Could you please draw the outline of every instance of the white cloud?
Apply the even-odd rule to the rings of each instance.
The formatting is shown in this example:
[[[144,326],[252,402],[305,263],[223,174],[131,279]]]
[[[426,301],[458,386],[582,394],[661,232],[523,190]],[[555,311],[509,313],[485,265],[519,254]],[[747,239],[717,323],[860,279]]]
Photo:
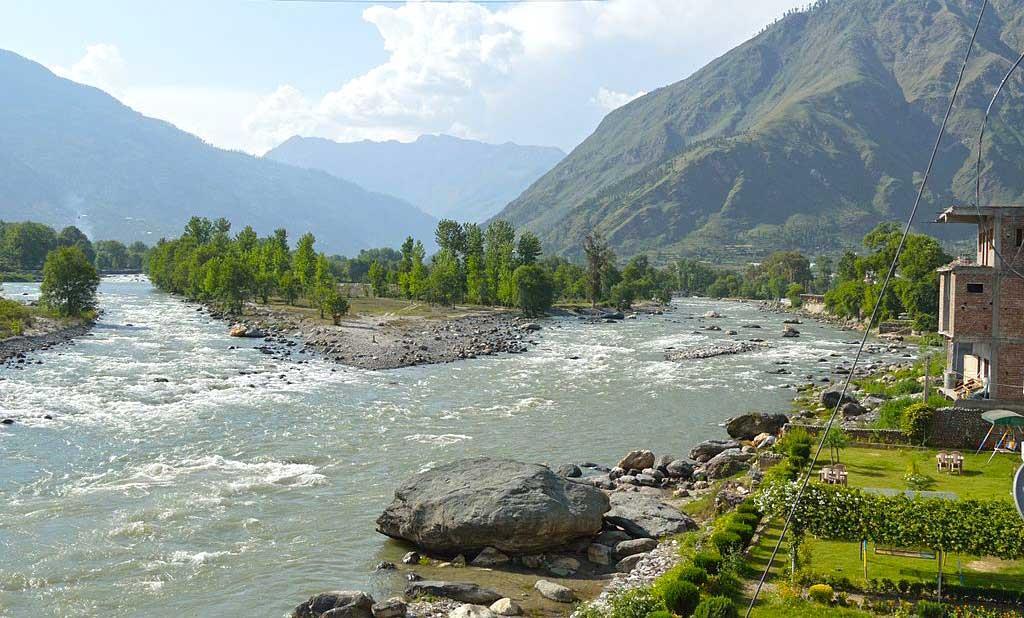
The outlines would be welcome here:
[[[633,94],[624,93],[611,90],[601,86],[592,101],[606,112],[609,112],[620,107],[648,93],[642,89]]]
[[[362,18],[376,27],[390,56],[387,61],[341,84],[339,88],[312,102],[290,85],[281,86],[246,118],[255,142],[272,145],[296,133],[314,134],[340,140],[378,136],[401,139],[458,128],[463,133],[496,140],[537,141],[572,147],[605,114],[655,87],[681,79],[689,72],[743,40],[787,8],[797,5],[793,0],[776,0],[752,6],[745,0],[612,0],[602,3],[521,3],[495,10],[473,3],[410,3],[397,7],[373,6],[365,10]],[[605,81],[612,72],[622,83]]]
[[[322,136],[343,141],[363,139],[410,141],[425,133],[450,133],[493,141],[547,144],[571,148],[593,130],[603,115],[649,90],[677,81],[745,39],[798,2],[791,0],[612,0],[600,3],[525,3],[484,6],[472,2],[438,3],[410,2],[400,6],[370,6],[362,12],[363,19],[377,29],[388,59],[355,77],[340,79],[337,87],[325,93],[304,92],[289,83],[275,84],[258,93],[222,85],[124,85],[125,62],[115,44],[91,44],[82,59],[69,67],[52,67],[61,75],[106,89],[143,113],[165,119],[217,145],[261,153],[295,134]]]
[[[105,43],[98,43],[87,46],[84,56],[69,67],[56,66],[50,67],[56,74],[71,80],[106,90],[113,90],[118,88],[124,75],[126,64],[117,46]]]

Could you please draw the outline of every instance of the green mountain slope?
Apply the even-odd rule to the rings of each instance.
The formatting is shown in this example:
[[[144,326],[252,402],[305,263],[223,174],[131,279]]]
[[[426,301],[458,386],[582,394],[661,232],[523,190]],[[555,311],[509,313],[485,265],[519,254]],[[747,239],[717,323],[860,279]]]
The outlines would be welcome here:
[[[565,156],[558,148],[504,144],[490,144],[443,135],[424,135],[412,143],[363,141],[342,143],[320,138],[293,137],[267,153],[266,158],[298,166],[321,170],[352,181],[371,190],[384,192],[406,200],[438,218],[450,218],[462,221],[482,221],[492,216]]]
[[[0,51],[0,220],[34,220],[57,226],[75,224],[95,238],[153,242],[163,236],[176,236],[192,215],[227,218],[239,226],[251,223],[261,234],[285,226],[293,235],[312,230],[322,249],[352,254],[362,248],[398,245],[407,234],[432,239],[433,218],[400,199],[368,191],[331,175],[215,148],[165,122],[144,117],[99,90],[60,78],[41,66],[14,53]]]
[[[668,257],[685,254],[727,258],[756,257],[779,247],[825,252],[855,241],[879,220],[905,217],[911,205],[981,4],[975,0],[832,0],[809,11],[791,14],[684,80],[648,94],[609,114],[589,138],[498,215],[539,234],[550,250],[576,254],[584,235],[594,229],[606,234],[620,254],[649,253]],[[922,221],[953,200],[973,201],[975,141],[983,110],[994,88],[1024,46],[1024,4],[1014,0],[992,1],[922,211]],[[989,129],[993,139],[985,145],[984,201],[1007,203],[1024,195],[1024,105],[1020,75],[1011,80]],[[922,223],[922,228],[937,234],[952,232]]]

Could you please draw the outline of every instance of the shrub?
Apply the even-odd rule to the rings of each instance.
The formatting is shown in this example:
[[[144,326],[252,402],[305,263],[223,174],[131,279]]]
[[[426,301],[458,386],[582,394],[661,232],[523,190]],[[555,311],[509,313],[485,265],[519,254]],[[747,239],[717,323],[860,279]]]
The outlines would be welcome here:
[[[738,612],[730,599],[722,596],[715,596],[704,600],[697,606],[693,614],[693,618],[738,618]]]
[[[890,387],[889,391],[892,395],[899,396],[909,395],[923,391],[923,386],[918,382],[916,378],[906,378],[897,382]]]
[[[827,584],[814,584],[808,590],[808,596],[814,601],[821,604],[829,604],[832,602],[834,595],[834,591],[832,587]]]
[[[637,588],[612,596],[609,601],[610,618],[646,618],[650,613],[660,609],[660,603],[649,589]]]
[[[730,553],[738,551],[743,548],[743,540],[737,533],[727,530],[713,533],[710,538],[711,542],[723,556]]]
[[[725,528],[725,532],[730,532],[737,535],[741,541],[741,545],[736,549],[741,549],[749,543],[754,533],[753,527],[740,522],[732,521]]]
[[[756,527],[760,520],[760,518],[757,514],[751,513],[735,513],[732,518],[732,521],[736,523],[749,526],[752,528]]]
[[[754,503],[750,501],[745,501],[736,506],[736,512],[742,514],[752,514],[756,516],[760,519],[762,513],[759,511]]]
[[[677,575],[677,580],[691,583],[699,587],[704,585],[708,579],[708,572],[702,568],[695,566],[688,566],[681,569]]]
[[[923,444],[927,437],[927,433],[934,415],[934,409],[924,402],[912,404],[904,409],[900,422],[900,428],[908,437],[913,443]]]
[[[646,618],[673,618],[673,614],[670,611],[661,609],[663,610],[657,610],[649,613]]]
[[[931,601],[919,601],[915,609],[916,613],[919,618],[944,618],[947,612],[945,604]]]
[[[721,567],[721,558],[708,552],[699,552],[693,556],[693,565],[709,574],[717,574]]]
[[[696,585],[689,582],[681,581],[675,581],[669,583],[665,588],[663,592],[663,599],[666,607],[674,613],[680,616],[690,616],[700,601],[700,593]]]

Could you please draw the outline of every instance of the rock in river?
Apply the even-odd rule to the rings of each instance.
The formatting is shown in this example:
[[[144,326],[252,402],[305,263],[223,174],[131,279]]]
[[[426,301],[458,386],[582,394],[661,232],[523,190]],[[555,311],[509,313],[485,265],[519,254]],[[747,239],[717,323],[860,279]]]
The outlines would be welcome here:
[[[718,454],[730,448],[739,448],[740,444],[733,440],[707,440],[698,444],[691,450],[689,455],[691,459],[700,462],[706,462]]]
[[[760,433],[778,434],[788,421],[788,417],[784,414],[749,413],[731,418],[726,421],[726,431],[731,437],[741,440],[751,440]]]
[[[602,528],[602,516],[610,509],[608,496],[596,488],[562,478],[545,466],[483,457],[452,462],[418,474],[405,481],[396,491],[394,500],[377,520],[378,531],[390,537],[407,540],[430,552],[448,556],[466,552],[472,553],[491,547],[506,554],[536,553],[563,547],[573,540],[594,535]]]
[[[611,494],[612,509],[605,517],[608,522],[621,528],[634,537],[659,538],[696,529],[697,525],[693,520],[675,508],[662,502],[657,496],[633,492],[615,492]]]
[[[415,598],[425,596],[442,597],[465,603],[483,605],[488,605],[502,598],[504,596],[488,589],[483,588],[475,584],[467,583],[424,580],[410,583],[405,590],[405,595],[410,598]]]
[[[627,471],[630,470],[642,470],[653,467],[655,462],[655,455],[649,450],[635,450],[628,453],[617,465],[617,467]]]
[[[329,618],[373,618],[372,608],[374,604],[373,598],[361,592],[355,591],[333,591],[318,594],[296,607],[292,614],[292,618],[318,618],[322,616]]]

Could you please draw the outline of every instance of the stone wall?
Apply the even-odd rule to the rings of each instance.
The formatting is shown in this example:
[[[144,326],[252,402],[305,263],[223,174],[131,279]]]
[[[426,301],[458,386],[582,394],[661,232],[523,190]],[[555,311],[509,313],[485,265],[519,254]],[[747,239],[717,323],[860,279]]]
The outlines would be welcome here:
[[[929,443],[933,446],[948,448],[975,449],[992,426],[984,420],[980,416],[985,410],[950,407],[936,410],[931,426]],[[988,444],[990,448],[995,444]]]
[[[942,448],[975,449],[992,426],[980,417],[984,410],[949,407],[936,410],[929,432],[928,446]],[[847,428],[843,430],[850,440],[855,442],[894,445],[909,443],[903,431],[893,429]],[[787,429],[798,427],[805,429],[811,436],[817,436],[823,428],[823,424],[805,424],[792,422],[787,425]],[[991,449],[1000,436],[994,435],[986,446]]]
[[[844,432],[851,441],[863,443],[884,444],[889,445],[904,444],[908,441],[902,431],[889,429],[855,428],[844,428]],[[794,428],[803,428],[810,436],[817,436],[824,429],[824,424],[805,424],[792,422],[787,425],[787,430]]]

